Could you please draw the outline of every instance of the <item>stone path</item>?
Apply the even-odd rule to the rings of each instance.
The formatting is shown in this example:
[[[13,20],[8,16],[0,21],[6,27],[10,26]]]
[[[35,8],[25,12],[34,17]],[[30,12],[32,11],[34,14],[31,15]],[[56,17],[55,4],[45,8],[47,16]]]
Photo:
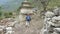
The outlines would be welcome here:
[[[42,27],[43,23],[42,24],[43,20],[38,18],[39,17],[35,17],[31,22],[29,27],[27,27],[25,26],[25,22],[23,22],[19,24],[17,23],[14,28],[15,34],[40,34],[40,31]]]

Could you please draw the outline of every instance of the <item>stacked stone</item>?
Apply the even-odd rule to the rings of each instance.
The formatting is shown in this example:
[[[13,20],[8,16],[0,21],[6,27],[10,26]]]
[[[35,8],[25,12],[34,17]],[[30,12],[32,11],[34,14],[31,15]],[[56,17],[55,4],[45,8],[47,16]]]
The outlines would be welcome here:
[[[45,14],[44,25],[43,30],[41,34],[43,33],[44,34],[50,34],[55,33],[59,34],[60,32],[60,27],[59,29],[60,25],[60,16],[58,15],[59,11],[57,11],[59,9],[55,9],[56,11],[50,12],[52,11],[47,11]]]
[[[1,20],[0,24],[2,24],[2,25],[0,25],[0,32],[3,32],[4,34],[14,34],[14,30],[13,30],[13,27],[15,26],[16,23],[18,23],[18,21],[12,18],[6,18],[6,19]],[[2,24],[3,23],[3,24]]]
[[[6,27],[6,33],[4,34],[14,34],[13,28],[9,26],[10,27]]]

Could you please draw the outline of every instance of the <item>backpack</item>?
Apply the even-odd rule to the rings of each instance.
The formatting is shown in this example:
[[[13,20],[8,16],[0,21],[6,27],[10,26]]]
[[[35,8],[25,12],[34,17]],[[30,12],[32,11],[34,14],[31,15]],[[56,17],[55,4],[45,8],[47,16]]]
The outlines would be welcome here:
[[[29,21],[31,20],[31,17],[30,16],[26,16],[26,20]]]

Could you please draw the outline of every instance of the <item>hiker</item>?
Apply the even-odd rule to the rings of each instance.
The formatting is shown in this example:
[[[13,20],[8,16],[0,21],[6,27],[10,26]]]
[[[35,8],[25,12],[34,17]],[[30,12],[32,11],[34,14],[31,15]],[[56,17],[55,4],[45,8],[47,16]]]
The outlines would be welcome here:
[[[28,15],[30,14],[26,15],[26,26],[29,26],[31,19],[30,15]]]

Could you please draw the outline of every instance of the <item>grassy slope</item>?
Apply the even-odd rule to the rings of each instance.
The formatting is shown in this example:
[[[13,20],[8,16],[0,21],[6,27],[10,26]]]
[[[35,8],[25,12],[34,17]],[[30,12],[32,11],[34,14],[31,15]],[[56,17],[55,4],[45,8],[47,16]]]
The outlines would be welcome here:
[[[52,8],[56,6],[60,6],[60,0],[51,0],[49,3],[48,8]]]
[[[56,6],[60,6],[60,0],[51,0],[48,5],[47,8],[52,8]],[[40,3],[38,2],[40,1],[36,2],[35,1],[35,4],[32,4],[35,5],[39,6],[38,5],[41,7],[41,3],[40,5],[38,4],[37,4],[36,3]],[[32,2],[32,0],[28,0],[31,2]]]

